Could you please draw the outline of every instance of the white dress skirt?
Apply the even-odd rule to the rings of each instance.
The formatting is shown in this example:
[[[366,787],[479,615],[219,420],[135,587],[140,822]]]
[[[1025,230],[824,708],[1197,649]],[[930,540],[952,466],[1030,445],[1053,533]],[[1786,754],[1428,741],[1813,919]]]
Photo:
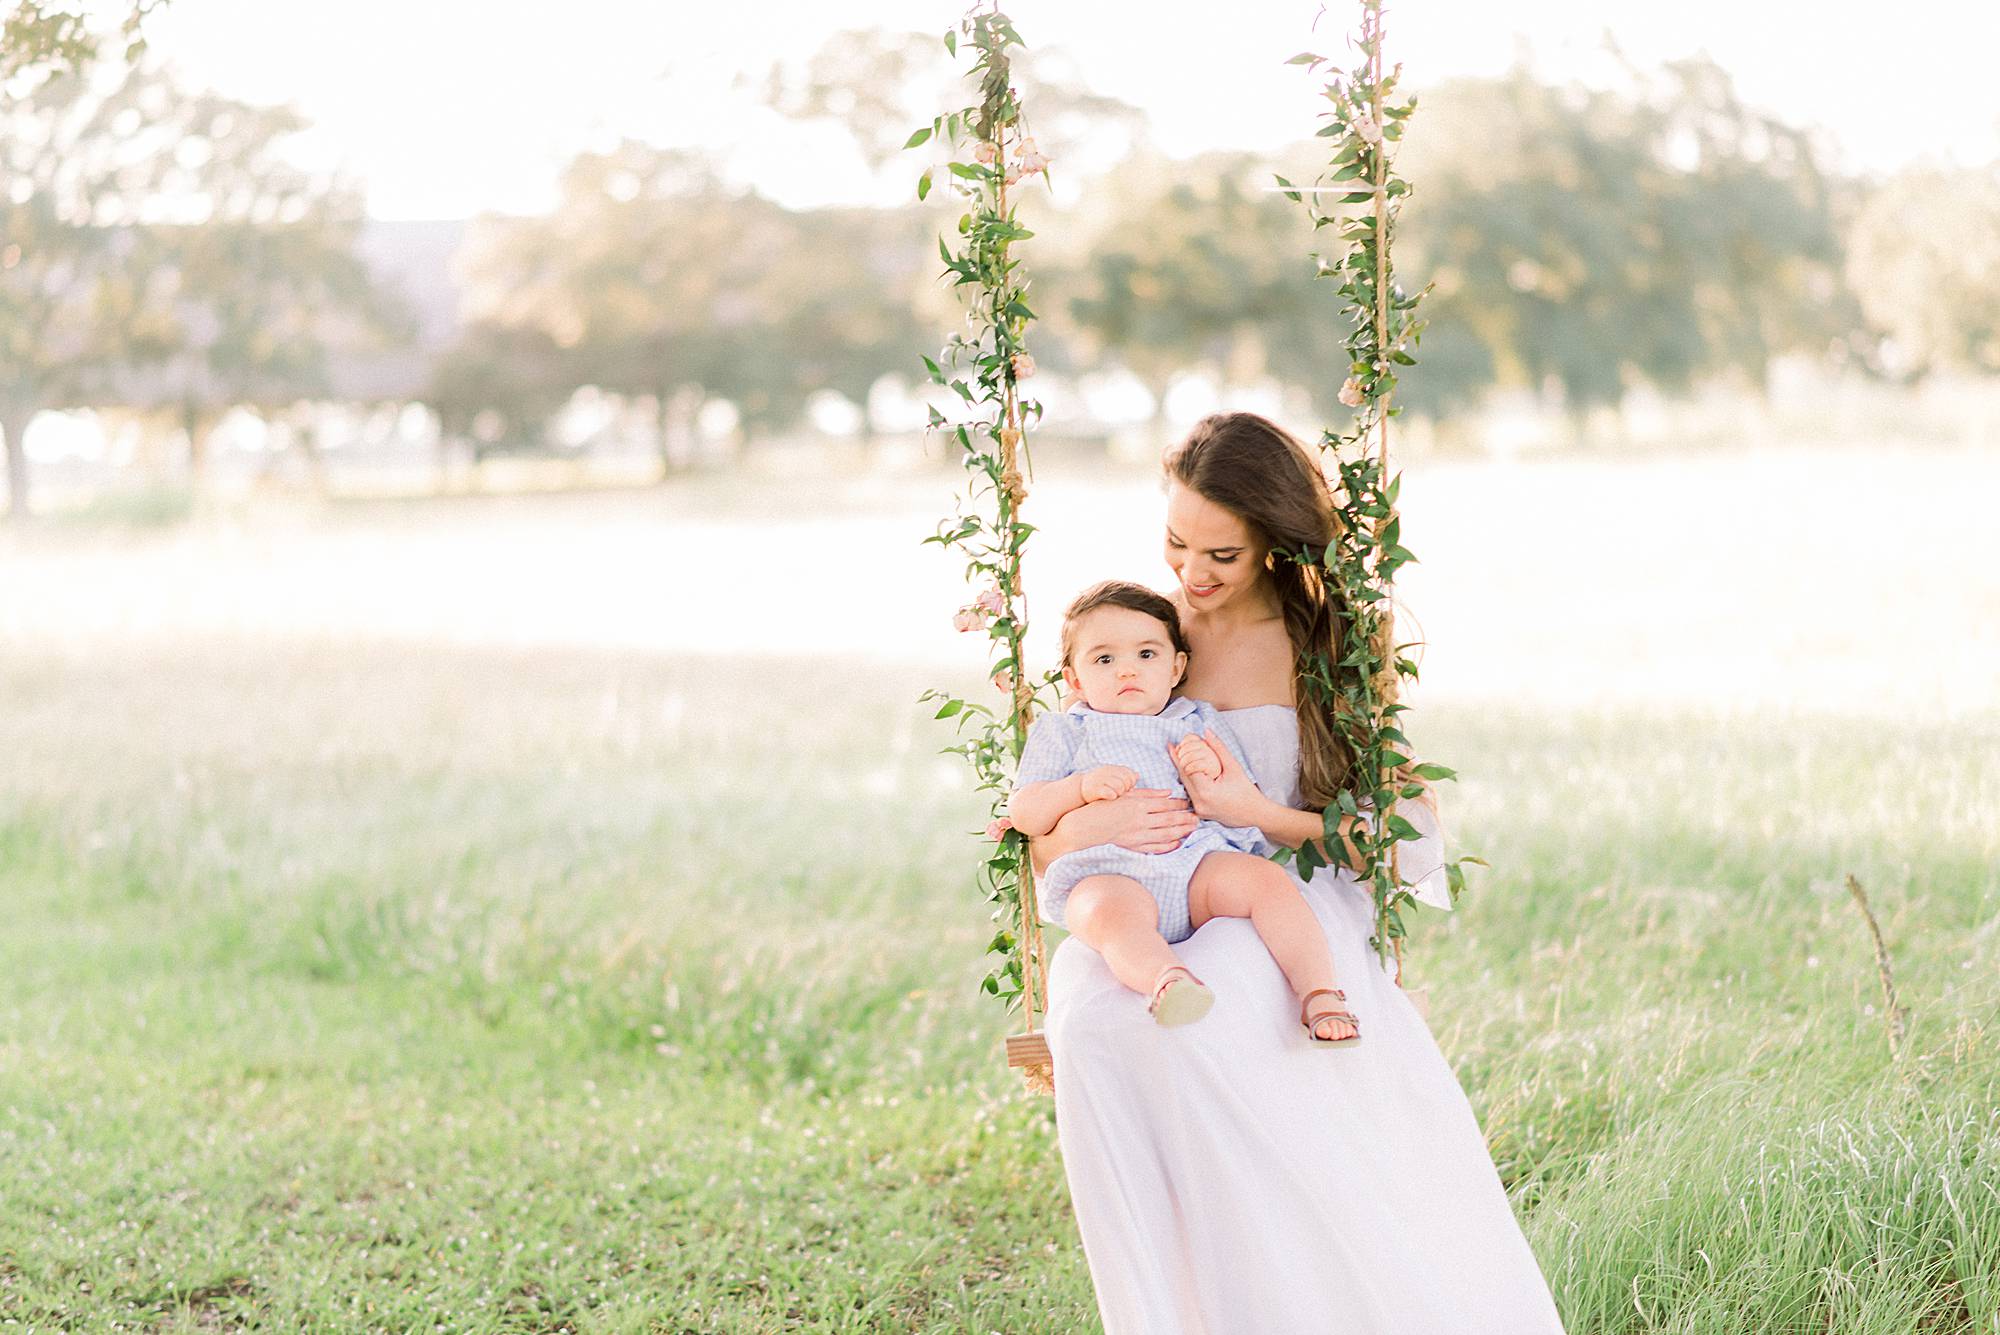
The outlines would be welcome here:
[[[1197,1023],[1165,1029],[1080,938],[1062,940],[1050,962],[1046,1031],[1054,1062],[1057,1134],[1106,1335],[1530,1335],[1563,1330],[1546,1282],[1513,1214],[1470,1104],[1422,1018],[1368,945],[1373,923],[1368,895],[1349,875],[1322,868],[1303,889],[1331,944],[1338,980],[1364,1040],[1345,1049],[1309,1045],[1290,986],[1248,920],[1215,918],[1174,949],[1215,994],[1214,1007]],[[1225,710],[1269,796],[1299,806],[1297,717],[1288,705]],[[1440,837],[1431,829],[1401,863],[1441,862]]]

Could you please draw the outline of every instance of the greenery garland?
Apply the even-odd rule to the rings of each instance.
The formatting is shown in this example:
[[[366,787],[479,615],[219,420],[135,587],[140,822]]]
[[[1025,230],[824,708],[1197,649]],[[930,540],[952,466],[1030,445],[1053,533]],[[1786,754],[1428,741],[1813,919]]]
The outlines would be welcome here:
[[[1001,815],[1035,710],[1060,673],[1029,674],[1022,655],[1028,613],[1020,576],[1022,551],[1034,528],[1022,520],[1027,427],[1043,410],[1019,390],[1034,368],[1024,340],[1034,314],[1013,245],[1034,235],[1016,219],[1007,189],[1049,166],[1030,134],[1011,76],[1008,48],[1026,45],[994,0],[975,6],[943,42],[955,58],[962,33],[974,51],[980,100],[914,131],[904,147],[971,140],[973,161],[948,161],[948,185],[968,202],[957,223],[962,250],[939,239],[939,255],[964,303],[969,334],[953,332],[936,359],[922,358],[930,380],[958,394],[970,412],[961,422],[930,409],[928,431],[944,431],[971,477],[957,514],[922,541],[962,552],[976,597],[954,615],[957,630],[986,630],[993,651],[992,680],[1006,701],[999,709],[940,690],[923,691],[920,702],[939,702],[936,719],[954,718],[962,742],[945,751],[965,756],[990,804],[988,835],[996,845],[977,872],[997,929],[987,950],[1002,957],[981,987],[1026,1014],[1030,1031],[1047,993],[1026,841]],[[1399,476],[1389,471],[1387,445],[1397,367],[1412,365],[1423,326],[1413,312],[1428,288],[1411,296],[1394,282],[1390,253],[1400,203],[1411,187],[1393,172],[1392,153],[1417,99],[1392,100],[1401,71],[1382,72],[1382,0],[1362,0],[1361,64],[1350,72],[1331,69],[1323,93],[1333,105],[1318,136],[1334,139],[1331,161],[1309,192],[1277,176],[1288,199],[1325,195],[1356,209],[1307,207],[1316,229],[1332,225],[1339,245],[1331,256],[1315,254],[1319,276],[1335,278],[1349,322],[1348,374],[1339,399],[1357,412],[1348,431],[1324,430],[1318,445],[1335,478],[1336,533],[1326,548],[1281,555],[1319,568],[1330,596],[1349,613],[1337,662],[1316,651],[1299,664],[1300,677],[1333,711],[1356,760],[1347,786],[1325,810],[1324,847],[1337,849],[1343,836],[1361,857],[1356,879],[1370,888],[1377,926],[1370,943],[1384,961],[1400,957],[1404,907],[1416,901],[1398,874],[1396,845],[1421,833],[1394,805],[1426,796],[1426,783],[1455,777],[1448,766],[1417,762],[1400,724],[1402,679],[1417,677],[1417,665],[1394,640],[1393,583],[1396,570],[1416,558],[1400,541]],[[1329,860],[1309,843],[1277,854],[1307,877]],[[1463,893],[1465,856],[1444,864],[1453,903]],[[919,200],[927,198],[937,176],[933,166],[916,182]],[[1328,58],[1304,52],[1287,63],[1316,68]]]
[[[1333,139],[1331,160],[1308,192],[1276,176],[1288,199],[1305,202],[1315,229],[1332,226],[1337,243],[1330,256],[1315,252],[1319,276],[1335,279],[1348,322],[1348,375],[1338,398],[1356,412],[1348,431],[1324,430],[1318,445],[1333,471],[1337,531],[1325,550],[1285,553],[1290,559],[1320,567],[1326,591],[1348,614],[1337,663],[1314,651],[1300,664],[1300,675],[1321,700],[1329,702],[1356,761],[1347,786],[1325,810],[1325,848],[1339,848],[1343,823],[1354,820],[1346,838],[1362,858],[1355,878],[1371,888],[1376,928],[1371,944],[1385,963],[1394,951],[1400,978],[1401,909],[1416,901],[1397,873],[1397,843],[1420,838],[1420,830],[1394,810],[1397,800],[1423,798],[1429,781],[1451,778],[1455,772],[1443,765],[1416,762],[1400,724],[1402,679],[1416,679],[1417,665],[1394,640],[1393,580],[1398,569],[1416,558],[1402,543],[1397,503],[1401,476],[1388,470],[1388,427],[1399,366],[1411,366],[1424,324],[1413,312],[1430,287],[1409,295],[1394,281],[1391,252],[1397,217],[1411,186],[1394,172],[1393,149],[1415,109],[1417,98],[1392,99],[1402,70],[1382,71],[1382,0],[1362,0],[1361,27],[1351,43],[1363,56],[1359,66],[1343,72],[1325,57],[1306,51],[1286,63],[1329,67],[1322,93],[1333,106],[1316,136]],[[1455,904],[1464,887],[1462,863],[1484,861],[1468,855],[1444,864],[1451,897]],[[1295,854],[1302,876],[1329,861],[1309,842]],[[1335,203],[1331,210],[1318,207],[1321,195]]]
[[[1046,174],[1048,161],[1036,148],[1010,77],[1009,47],[1026,45],[995,2],[974,7],[943,42],[955,58],[961,33],[978,55],[967,77],[978,79],[979,102],[938,118],[910,135],[906,150],[936,138],[956,148],[969,137],[972,161],[949,161],[947,183],[969,202],[956,224],[963,248],[954,252],[940,236],[939,254],[964,303],[969,334],[953,332],[936,359],[922,358],[931,380],[959,395],[970,414],[956,423],[932,407],[927,434],[942,429],[971,477],[957,514],[924,540],[965,554],[967,581],[981,591],[953,619],[960,632],[986,630],[993,652],[992,681],[1006,701],[1000,709],[934,689],[923,692],[919,701],[941,700],[935,718],[954,718],[962,743],[945,751],[965,756],[992,803],[988,835],[997,843],[978,871],[997,929],[987,948],[1003,960],[982,982],[983,990],[1024,1009],[1031,1032],[1046,996],[1041,943],[1026,841],[1001,815],[1041,695],[1061,678],[1055,669],[1033,678],[1024,665],[1023,647],[1027,613],[1020,577],[1022,552],[1033,527],[1019,518],[1025,496],[1026,426],[1042,417],[1041,403],[1021,397],[1019,384],[1035,371],[1024,338],[1035,313],[1027,302],[1028,282],[1011,248],[1034,235],[1016,220],[1007,190],[1032,174]],[[934,167],[916,183],[919,200],[930,195]]]

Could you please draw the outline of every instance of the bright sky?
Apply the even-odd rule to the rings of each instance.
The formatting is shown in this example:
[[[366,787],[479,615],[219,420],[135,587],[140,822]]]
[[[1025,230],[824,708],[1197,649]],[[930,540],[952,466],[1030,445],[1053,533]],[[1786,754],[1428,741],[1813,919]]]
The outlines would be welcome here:
[[[806,57],[835,28],[875,26],[941,33],[965,12],[961,0],[771,0],[699,6],[684,0],[567,0],[557,8],[499,0],[175,0],[148,24],[152,43],[191,79],[247,101],[292,103],[318,127],[299,156],[345,168],[366,186],[372,214],[385,218],[435,218],[546,210],[560,169],[575,152],[629,135],[661,143],[704,145],[725,158],[731,175],[788,204],[907,200],[917,167],[869,183],[836,128],[792,126],[731,87],[733,78]],[[2000,44],[2000,7],[1954,0],[1904,0],[1893,8],[1838,0],[1808,7],[1786,0],[1545,0],[1507,5],[1487,0],[1407,0],[1389,9],[1389,51],[1413,89],[1454,74],[1498,73],[1524,52],[1547,77],[1595,79],[1605,33],[1641,66],[1705,50],[1732,73],[1746,99],[1794,123],[1826,129],[1837,168],[1884,170],[1923,156],[1971,164],[2000,160],[2000,109],[1990,63]],[[1318,0],[1152,0],[1011,0],[1003,5],[1030,44],[1068,50],[1098,90],[1142,106],[1173,151],[1279,146],[1317,128],[1313,81],[1282,62],[1301,49],[1328,50],[1330,28],[1351,26],[1358,5],[1336,0],[1314,34]]]

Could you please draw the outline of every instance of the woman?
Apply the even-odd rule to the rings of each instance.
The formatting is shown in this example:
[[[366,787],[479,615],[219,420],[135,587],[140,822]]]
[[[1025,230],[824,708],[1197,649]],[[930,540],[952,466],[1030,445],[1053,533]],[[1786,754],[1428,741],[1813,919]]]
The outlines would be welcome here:
[[[1545,1282],[1514,1217],[1469,1104],[1421,1017],[1370,948],[1372,901],[1350,872],[1322,869],[1301,886],[1324,931],[1364,1043],[1328,1053],[1305,1042],[1284,976],[1246,919],[1214,918],[1176,948],[1216,997],[1199,1023],[1163,1029],[1081,939],[1065,938],[1050,962],[1047,1031],[1054,1060],[1058,1127],[1069,1184],[1107,1335],[1534,1335],[1563,1329]],[[1108,842],[1147,852],[1173,849],[1199,816],[1258,828],[1290,848],[1322,834],[1322,809],[1345,782],[1348,760],[1322,706],[1294,678],[1301,651],[1339,635],[1339,611],[1321,595],[1316,574],[1272,552],[1324,547],[1333,535],[1332,502],[1319,466],[1300,443],[1264,417],[1240,412],[1207,417],[1167,455],[1166,553],[1192,655],[1180,692],[1223,710],[1267,792],[1230,764],[1218,779],[1188,778],[1189,802],[1154,788],[1076,809],[1030,846],[1037,867],[1069,849]],[[1425,841],[1404,844],[1403,865],[1440,861],[1435,822],[1421,819]]]

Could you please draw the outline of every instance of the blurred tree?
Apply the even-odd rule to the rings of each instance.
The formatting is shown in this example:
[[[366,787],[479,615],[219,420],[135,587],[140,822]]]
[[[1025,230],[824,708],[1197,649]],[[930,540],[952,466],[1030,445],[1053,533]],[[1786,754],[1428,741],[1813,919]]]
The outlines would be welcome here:
[[[559,208],[547,218],[484,221],[470,242],[465,266],[469,314],[489,329],[537,330],[546,336],[545,351],[568,367],[572,385],[586,383],[655,405],[664,476],[676,471],[671,455],[707,398],[726,398],[737,408],[742,441],[795,421],[813,390],[832,387],[866,409],[867,389],[880,375],[909,361],[922,331],[911,305],[927,277],[920,216],[912,211],[836,210],[793,213],[753,192],[730,191],[700,154],[627,142],[608,153],[583,155],[565,172]]]
[[[106,43],[82,4],[51,3],[47,0],[6,0],[5,16],[0,18],[0,88],[10,97],[26,96],[40,80],[57,75],[81,73],[97,59]],[[134,62],[145,48],[142,26],[148,15],[165,6],[168,0],[128,0],[116,31],[124,46],[124,60]]]
[[[1890,337],[1893,363],[1917,375],[1940,370],[2000,373],[2000,168],[1961,170],[1925,166],[1908,169],[1870,193],[1850,229],[1847,277],[1869,322]]]
[[[879,169],[897,160],[913,125],[925,121],[956,92],[957,77],[937,34],[848,28],[831,34],[798,70],[774,62],[763,76],[760,92],[764,103],[788,118],[801,122],[832,121],[844,127],[871,168]],[[738,76],[738,87],[754,82],[751,76]]]
[[[426,398],[439,417],[441,450],[454,442],[469,442],[475,464],[494,450],[542,448],[550,419],[566,404],[578,384],[572,357],[543,329],[476,321],[466,327],[433,367]]]
[[[79,72],[58,72],[43,79],[28,93],[0,104],[0,271],[0,435],[5,439],[11,515],[22,516],[29,510],[30,482],[24,439],[27,424],[41,410],[81,405],[106,383],[118,366],[162,355],[169,334],[148,302],[150,258],[141,233],[122,210],[121,182],[151,169],[151,150],[136,143],[129,129],[143,114],[140,84],[127,79],[105,93]]]
[[[1725,73],[1704,58],[1672,64],[1624,93],[1551,87],[1518,69],[1502,80],[1455,80],[1426,95],[1427,125],[1405,148],[1401,172],[1419,184],[1405,231],[1410,245],[1403,272],[1436,279],[1423,355],[1398,395],[1419,412],[1446,413],[1471,400],[1492,377],[1539,388],[1554,380],[1572,412],[1618,401],[1634,378],[1682,391],[1700,374],[1738,371],[1761,388],[1773,355],[1793,346],[1820,346],[1840,328],[1839,253],[1826,190],[1806,135],[1742,104]]]
[[[0,429],[5,429],[14,509],[26,509],[28,489],[21,427],[39,410],[52,407],[171,403],[180,409],[188,435],[191,472],[199,479],[208,430],[234,404],[288,404],[322,387],[327,346],[334,341],[379,338],[395,332],[394,314],[351,249],[360,217],[358,196],[293,170],[279,159],[273,145],[302,125],[292,113],[184,92],[156,68],[99,65],[86,74],[54,74],[0,108],[0,155],[8,182],[0,260],[9,280],[0,289]]]
[[[971,61],[963,49],[955,62],[943,48],[941,34],[849,28],[831,34],[799,69],[773,64],[762,79],[761,96],[766,105],[797,122],[834,122],[846,131],[871,169],[878,171],[894,163],[904,172],[908,161],[902,150],[914,126],[928,124],[941,108],[965,105],[970,91],[963,70]],[[1147,121],[1139,107],[1089,88],[1072,58],[1052,48],[1019,52],[1012,66],[1014,78],[1032,115],[1038,149],[1065,168],[1105,169],[1147,145]]]
[[[715,393],[749,305],[730,290],[745,280],[740,257],[747,241],[767,243],[775,206],[759,198],[726,195],[706,157],[629,141],[608,152],[581,155],[564,173],[558,207],[548,218],[482,220],[467,242],[467,313],[474,321],[501,328],[540,330],[563,356],[577,379],[629,397],[651,397],[656,405],[663,476],[673,471],[671,450],[686,424],[672,420],[677,407],[691,416],[699,405],[677,391],[696,385]]]
[[[0,176],[11,192],[0,200],[0,273],[6,274],[0,294],[0,443],[5,451],[10,517],[25,518],[31,501],[24,432],[46,396],[72,386],[106,352],[89,311],[98,297],[118,302],[117,283],[105,284],[107,267],[114,268],[117,243],[64,219],[74,212],[75,200],[62,205],[50,198],[46,177],[27,199],[16,199],[35,142],[53,145],[65,135],[63,111],[80,99],[85,71],[95,63],[104,44],[83,9],[39,0],[10,0],[0,22]],[[133,0],[119,27],[129,61],[143,50],[142,20],[167,0]],[[37,341],[26,336],[31,329],[63,330],[52,339]]]
[[[153,190],[175,221],[148,228],[156,268],[153,275],[170,341],[160,371],[162,392],[178,405],[187,436],[190,473],[198,486],[205,471],[206,443],[216,420],[233,405],[276,409],[329,391],[328,362],[333,350],[373,347],[409,337],[410,315],[374,282],[355,245],[364,218],[360,194],[341,182],[307,175],[283,160],[280,145],[306,123],[289,109],[248,106],[213,94],[179,95],[163,81],[150,131],[164,140],[164,169]]]
[[[1118,202],[1120,218],[1095,237],[1078,267],[1045,280],[1052,290],[1070,292],[1065,313],[1100,354],[1114,356],[1146,384],[1154,399],[1154,430],[1164,430],[1166,393],[1175,377],[1204,364],[1221,379],[1251,378],[1265,371],[1308,385],[1330,405],[1344,377],[1332,296],[1313,291],[1311,266],[1300,252],[1311,234],[1294,207],[1280,196],[1246,187],[1260,174],[1257,160],[1249,155],[1222,154],[1181,164],[1148,157],[1110,176],[1099,187]]]
[[[785,371],[802,397],[826,388],[839,393],[861,410],[863,447],[872,446],[878,429],[870,407],[870,390],[883,375],[915,363],[914,352],[934,339],[938,321],[920,306],[921,294],[931,282],[936,259],[930,221],[920,210],[827,209],[792,215],[792,239],[771,256],[755,301],[767,315]]]

